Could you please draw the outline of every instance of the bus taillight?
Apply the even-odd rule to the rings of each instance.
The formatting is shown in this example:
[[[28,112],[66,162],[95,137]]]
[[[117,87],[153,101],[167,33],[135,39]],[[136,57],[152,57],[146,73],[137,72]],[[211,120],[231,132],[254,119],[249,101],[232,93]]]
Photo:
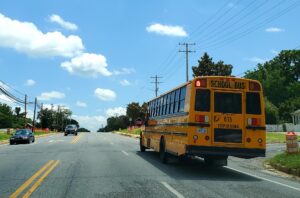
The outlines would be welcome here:
[[[207,87],[207,80],[205,79],[199,79],[195,81],[195,86],[198,87]]]
[[[209,117],[206,115],[195,115],[195,121],[197,122],[204,123],[208,123],[209,121]]]
[[[254,91],[260,91],[261,89],[260,84],[256,82],[249,82],[249,90]]]
[[[248,125],[251,126],[260,126],[261,124],[261,119],[259,118],[248,118]]]

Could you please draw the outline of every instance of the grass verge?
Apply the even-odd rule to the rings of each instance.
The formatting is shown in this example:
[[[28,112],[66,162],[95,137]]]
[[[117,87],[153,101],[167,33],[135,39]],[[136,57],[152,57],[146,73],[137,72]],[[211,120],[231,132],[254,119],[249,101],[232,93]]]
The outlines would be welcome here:
[[[0,132],[0,141],[4,141],[7,140],[12,136],[10,135],[5,132]],[[35,132],[34,133],[35,136],[39,136],[47,134],[57,133],[56,132],[48,131],[50,132],[37,131]]]
[[[275,156],[269,160],[270,165],[276,169],[277,169],[284,172],[298,176],[300,176],[300,152],[297,154],[292,154],[282,153]]]
[[[286,141],[286,134],[282,133],[274,132],[268,132],[266,133],[267,143],[285,143]],[[298,141],[300,141],[300,136],[298,136]]]
[[[139,128],[135,129],[129,131],[128,129],[123,129],[118,131],[114,131],[117,132],[126,133],[127,134],[140,135],[141,129]]]

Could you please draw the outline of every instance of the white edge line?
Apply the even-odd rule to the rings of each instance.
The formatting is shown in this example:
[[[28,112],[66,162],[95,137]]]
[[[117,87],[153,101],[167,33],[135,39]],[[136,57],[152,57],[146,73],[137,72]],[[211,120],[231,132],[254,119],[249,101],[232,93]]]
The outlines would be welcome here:
[[[121,152],[127,156],[129,156],[129,155],[126,151],[122,150]]]
[[[252,174],[241,171],[234,168],[228,167],[226,167],[226,168],[240,173],[245,174],[249,176],[257,178],[263,180],[273,183],[275,183],[275,184],[283,186],[289,188],[299,191],[300,191],[300,189],[292,186],[289,186],[289,185],[278,182],[268,179],[264,178],[259,176],[253,175]]]
[[[184,196],[177,191],[167,183],[165,182],[161,182],[161,184],[162,184],[171,192],[175,195],[176,195],[176,197],[180,198],[184,198]]]

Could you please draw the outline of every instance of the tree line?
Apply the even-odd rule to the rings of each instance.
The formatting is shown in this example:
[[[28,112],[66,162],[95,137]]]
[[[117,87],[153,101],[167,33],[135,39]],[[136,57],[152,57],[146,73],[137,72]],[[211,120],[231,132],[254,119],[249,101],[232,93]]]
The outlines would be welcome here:
[[[56,110],[45,108],[46,109],[41,109],[38,113],[37,117],[39,121],[35,123],[35,127],[38,128],[48,128],[51,130],[63,131],[65,128],[67,124],[75,124],[79,129],[79,123],[75,120],[69,118],[72,114],[71,110],[66,109]],[[8,104],[0,103],[0,128],[24,128],[25,125],[29,123],[30,124],[32,123],[32,119],[27,117],[25,120],[25,112],[21,112],[21,108],[16,106],[13,110],[10,106],[6,105]],[[83,129],[80,129],[85,131],[88,130],[83,128]]]
[[[107,118],[107,123],[105,127],[99,129],[98,132],[105,132],[117,130],[122,129],[124,129],[131,125],[134,125],[135,120],[140,119],[143,121],[144,121],[146,115],[147,109],[147,105],[148,104],[144,103],[141,105],[137,102],[133,102],[129,104],[128,103],[126,110],[126,115],[114,116]]]

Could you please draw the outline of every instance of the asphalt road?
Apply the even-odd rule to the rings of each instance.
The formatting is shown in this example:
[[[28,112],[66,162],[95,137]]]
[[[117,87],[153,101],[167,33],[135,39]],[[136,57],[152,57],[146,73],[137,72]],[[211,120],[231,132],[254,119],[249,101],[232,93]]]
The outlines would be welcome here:
[[[131,138],[110,133],[93,133],[76,136],[70,136],[56,135],[37,139],[36,143],[28,145],[0,145],[0,197],[41,197],[45,198],[76,197],[80,198],[87,197],[193,197],[228,197],[232,198],[251,197],[269,197],[273,198],[280,197],[300,197],[300,182],[295,180],[274,174],[261,168],[261,159],[255,160],[243,160],[235,158],[230,158],[228,167],[216,168],[206,167],[201,159],[196,159],[179,162],[174,158],[168,165],[160,163],[158,153],[150,151],[143,153],[138,152],[138,139]],[[276,151],[281,148],[275,146]]]

